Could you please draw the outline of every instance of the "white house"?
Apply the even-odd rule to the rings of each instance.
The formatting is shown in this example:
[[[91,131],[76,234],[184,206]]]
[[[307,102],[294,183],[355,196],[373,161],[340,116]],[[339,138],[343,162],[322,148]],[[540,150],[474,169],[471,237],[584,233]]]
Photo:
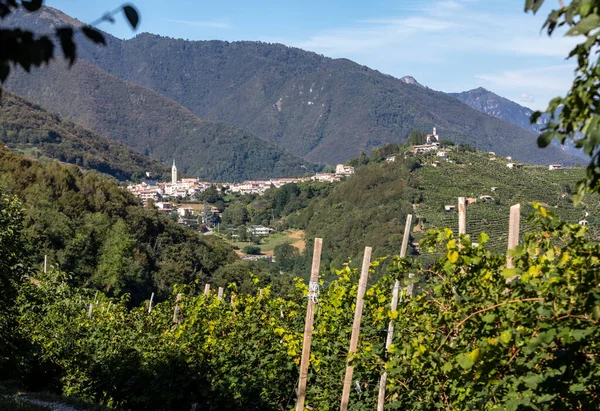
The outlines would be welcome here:
[[[389,163],[391,162],[395,162],[396,158],[396,156],[390,156],[386,158],[385,161]]]
[[[549,165],[549,170],[561,170],[565,168],[562,165],[558,164],[553,164]]]
[[[262,225],[253,225],[249,227],[248,226],[247,230],[250,234],[260,236],[264,236],[270,234],[273,230],[273,229],[266,227]]]
[[[342,164],[337,164],[336,167],[335,174],[338,175],[350,175],[354,173],[354,167],[348,166],[346,166]]]

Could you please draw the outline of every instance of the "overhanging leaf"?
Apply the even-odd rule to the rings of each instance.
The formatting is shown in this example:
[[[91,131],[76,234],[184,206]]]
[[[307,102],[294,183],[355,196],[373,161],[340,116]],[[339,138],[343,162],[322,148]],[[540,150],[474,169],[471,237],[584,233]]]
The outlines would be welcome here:
[[[137,11],[134,7],[130,5],[127,5],[123,7],[123,11],[124,11],[126,17],[133,29],[136,29],[139,23],[139,15]]]
[[[81,29],[85,36],[87,37],[95,43],[105,45],[106,41],[104,37],[99,31],[94,28],[90,26],[83,26]]]
[[[43,2],[43,0],[33,0],[27,1],[23,0],[22,3],[23,7],[27,10],[31,12],[39,10],[42,6]]]
[[[567,36],[575,36],[588,33],[592,30],[599,27],[600,21],[600,16],[596,14],[591,14],[582,19],[565,34]]]

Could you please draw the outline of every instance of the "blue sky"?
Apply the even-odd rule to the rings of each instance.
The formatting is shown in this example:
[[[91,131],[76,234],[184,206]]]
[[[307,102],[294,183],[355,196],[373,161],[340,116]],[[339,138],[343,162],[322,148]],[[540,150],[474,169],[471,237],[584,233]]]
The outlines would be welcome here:
[[[344,57],[397,77],[412,75],[421,83],[434,89],[449,92],[463,91],[481,86],[528,107],[542,110],[551,98],[566,93],[573,77],[574,63],[565,60],[575,40],[556,35],[550,40],[540,29],[548,12],[558,6],[558,0],[546,0],[547,5],[535,16],[523,12],[524,0],[372,0],[368,1],[308,0],[269,1],[265,0],[229,0],[209,1],[175,0],[131,0],[141,13],[141,22],[138,32],[150,32],[165,36],[195,40],[253,40],[282,43],[337,58]],[[89,24],[108,10],[118,7],[123,1],[84,2],[77,0],[47,0],[46,4],[57,8]],[[115,24],[103,23],[98,27],[120,38],[128,38],[135,35],[121,18]]]

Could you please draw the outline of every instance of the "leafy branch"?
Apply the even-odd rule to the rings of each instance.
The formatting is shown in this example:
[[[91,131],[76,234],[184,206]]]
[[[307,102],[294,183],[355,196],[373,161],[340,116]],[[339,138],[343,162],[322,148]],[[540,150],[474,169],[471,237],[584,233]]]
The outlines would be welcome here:
[[[75,63],[77,56],[77,48],[73,38],[78,31],[94,43],[104,45],[106,41],[103,34],[93,26],[105,21],[114,23],[114,18],[118,13],[123,12],[126,19],[132,28],[136,29],[139,24],[139,14],[133,6],[126,4],[104,15],[89,25],[84,25],[80,27],[65,26],[57,27],[52,35],[44,34],[38,34],[18,28],[10,29],[0,29],[0,83],[4,83],[10,74],[12,64],[21,66],[25,71],[29,72],[32,66],[39,67],[54,58],[55,46],[53,38],[57,40],[65,59],[69,61],[69,66]],[[26,14],[38,12],[43,6],[43,0],[20,1],[12,0],[0,0],[0,19],[5,19],[15,11],[22,8]]]

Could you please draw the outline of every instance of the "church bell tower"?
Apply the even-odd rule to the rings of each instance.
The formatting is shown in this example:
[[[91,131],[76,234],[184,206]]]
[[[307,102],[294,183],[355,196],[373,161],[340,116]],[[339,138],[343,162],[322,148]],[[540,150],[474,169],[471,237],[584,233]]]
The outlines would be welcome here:
[[[177,168],[175,164],[175,160],[173,160],[172,171],[172,184],[176,184],[178,180],[177,172]]]

